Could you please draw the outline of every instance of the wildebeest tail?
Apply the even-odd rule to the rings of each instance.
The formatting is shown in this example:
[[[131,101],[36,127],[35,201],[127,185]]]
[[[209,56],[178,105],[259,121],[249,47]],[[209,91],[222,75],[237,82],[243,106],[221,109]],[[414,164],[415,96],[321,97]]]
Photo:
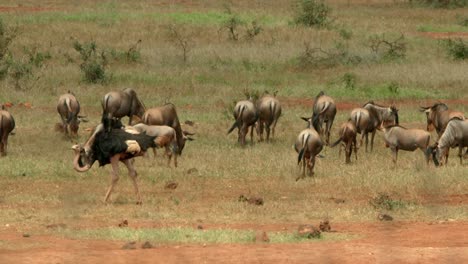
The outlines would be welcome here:
[[[238,115],[236,119],[236,120],[228,131],[227,134],[231,133],[236,127],[239,127],[242,122],[242,116],[244,111],[246,107],[247,106],[244,105],[240,106],[239,114]]]
[[[357,132],[360,133],[361,133],[360,127],[359,123],[360,123],[361,116],[361,112],[359,111],[358,110],[354,118],[354,122],[356,127]]]
[[[270,108],[270,112],[271,114],[269,118],[270,118],[269,122],[270,124],[273,123],[275,117],[276,107],[276,103],[273,101],[271,101],[269,106]]]
[[[311,134],[307,134],[307,136],[303,135],[302,141],[302,145],[298,155],[298,165],[304,158],[304,154],[308,139],[309,139],[310,135]]]
[[[342,137],[340,137],[337,141],[330,145],[331,148],[332,146],[332,148],[339,144],[342,140]]]

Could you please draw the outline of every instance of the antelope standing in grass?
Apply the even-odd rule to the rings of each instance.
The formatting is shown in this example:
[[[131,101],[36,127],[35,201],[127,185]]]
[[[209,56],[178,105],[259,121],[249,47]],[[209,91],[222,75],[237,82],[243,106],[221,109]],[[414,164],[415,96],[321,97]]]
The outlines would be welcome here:
[[[420,107],[420,111],[426,113],[427,123],[427,131],[432,131],[435,129],[438,136],[440,138],[450,120],[454,119],[463,120],[465,119],[464,113],[455,110],[449,109],[447,105],[443,103],[435,103],[434,105],[426,107]],[[445,163],[449,162],[448,161],[449,149],[445,153]]]
[[[309,127],[313,126],[316,131],[318,131],[321,137],[325,137],[325,141],[327,145],[329,144],[330,134],[334,119],[337,112],[336,106],[334,100],[330,97],[326,95],[322,90],[316,97],[314,101],[312,118]],[[326,124],[325,128],[322,127],[325,122]]]
[[[384,126],[383,123],[380,127],[384,133],[384,138],[386,147],[390,148],[393,154],[393,161],[396,166],[398,155],[398,150],[410,151],[414,151],[419,148],[423,152],[425,156],[426,162],[428,165],[430,156],[427,152],[430,142],[430,133],[424,130],[420,129],[409,129],[402,127],[398,125]]]
[[[232,132],[237,126],[238,130],[238,141],[243,147],[246,142],[246,136],[248,132],[249,127],[251,127],[251,134],[250,132],[251,140],[252,145],[253,143],[253,132],[255,124],[258,119],[258,115],[257,110],[255,106],[251,101],[247,100],[242,100],[237,103],[234,109],[233,116],[234,114],[235,121],[231,127],[228,131],[228,134]]]
[[[367,153],[368,149],[368,134],[371,133],[371,142],[370,151],[372,152],[374,143],[374,139],[376,131],[382,122],[386,125],[393,124],[399,125],[398,114],[398,110],[393,106],[387,107],[375,104],[373,101],[369,101],[360,108],[353,109],[351,113],[350,118],[354,123],[357,129],[357,132],[361,134],[360,146],[361,145],[365,136],[366,150]]]
[[[308,128],[300,132],[296,139],[294,147],[298,155],[298,164],[302,164],[302,177],[296,178],[296,181],[300,179],[305,177],[306,165],[309,171],[309,176],[314,176],[314,171],[316,156],[320,153],[323,148],[324,143],[321,139],[319,133],[312,128]]]
[[[341,155],[341,151],[342,145],[345,149],[346,158],[345,160],[346,164],[351,162],[351,156],[354,148],[355,156],[356,161],[357,159],[357,144],[356,139],[357,131],[356,127],[353,121],[349,120],[341,126],[339,132],[339,139],[331,145],[331,147],[335,147],[337,145],[341,142],[342,142],[341,146],[340,144],[339,155]]]
[[[266,140],[269,141],[270,139],[270,126],[271,128],[271,133],[273,138],[275,135],[275,128],[282,111],[281,105],[278,99],[273,95],[265,95],[257,101],[258,119],[256,126],[257,134],[259,137],[259,141],[263,141],[263,131],[265,127],[266,133]]]
[[[3,105],[2,104],[0,111],[0,156],[6,156],[7,154],[8,137],[12,132],[15,127],[15,121],[12,115],[7,111]]]
[[[457,117],[449,121],[443,133],[438,140],[436,146],[430,147],[428,153],[433,155],[434,162],[436,166],[440,165],[447,164],[447,154],[450,148],[458,147],[459,151],[458,155],[460,159],[460,164],[463,164],[463,149],[468,146],[468,120],[459,120]]]

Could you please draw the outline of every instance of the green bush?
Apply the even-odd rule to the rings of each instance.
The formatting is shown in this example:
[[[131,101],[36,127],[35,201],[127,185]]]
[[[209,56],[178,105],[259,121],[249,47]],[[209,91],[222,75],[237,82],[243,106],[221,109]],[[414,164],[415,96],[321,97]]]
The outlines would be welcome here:
[[[457,60],[461,60],[468,59],[468,43],[466,43],[461,39],[457,39],[453,40],[451,39],[447,39],[445,43],[446,49],[449,56],[453,59]]]
[[[424,5],[436,8],[455,8],[464,7],[468,6],[468,0],[410,0],[408,1],[412,4],[414,2],[418,4]]]
[[[106,71],[107,61],[104,51],[99,52],[96,44],[94,41],[87,43],[82,44],[76,40],[73,44],[73,48],[79,53],[83,63],[80,64],[80,70],[83,72],[85,81],[91,83],[105,83],[109,79]]]
[[[323,27],[329,24],[329,16],[332,9],[322,0],[300,0],[296,2],[296,13],[294,21],[297,25],[302,25],[310,27]]]

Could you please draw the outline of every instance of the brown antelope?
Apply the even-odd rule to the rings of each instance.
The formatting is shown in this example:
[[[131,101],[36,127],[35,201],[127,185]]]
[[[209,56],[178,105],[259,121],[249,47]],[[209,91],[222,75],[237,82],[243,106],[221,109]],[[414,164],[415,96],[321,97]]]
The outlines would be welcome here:
[[[251,140],[252,145],[253,143],[253,132],[255,124],[258,119],[258,115],[257,110],[255,106],[251,101],[247,100],[242,100],[237,103],[234,109],[233,116],[234,114],[235,121],[231,127],[228,131],[228,134],[232,132],[237,126],[238,130],[238,141],[243,147],[246,142],[246,136],[248,132],[249,127],[251,127],[251,134],[250,132]]]
[[[152,126],[154,125],[149,126],[145,124],[137,124],[129,128],[135,129],[139,133],[144,133],[149,136],[155,137],[155,142],[157,147],[164,147],[166,151],[166,155],[168,156],[168,166],[170,166],[170,162],[173,155],[174,157],[174,166],[177,167],[177,162],[178,148],[176,132],[174,128],[167,126]],[[154,156],[156,156],[156,147],[153,148]]]
[[[294,147],[298,155],[298,164],[302,163],[302,177],[296,178],[296,181],[300,179],[305,177],[306,165],[309,171],[309,176],[313,176],[314,174],[313,170],[315,166],[315,162],[316,156],[320,153],[323,148],[323,143],[318,132],[312,128],[308,128],[300,132],[296,139]]]
[[[356,139],[357,131],[356,127],[353,121],[349,120],[341,126],[339,132],[339,139],[331,145],[331,147],[335,147],[337,145],[341,142],[343,143],[340,147],[339,151],[339,155],[341,155],[341,151],[342,145],[345,149],[346,159],[345,161],[347,163],[351,163],[351,157],[353,149],[354,149],[355,154],[355,158],[357,161],[357,144]]]
[[[385,125],[395,124],[397,125],[399,124],[398,117],[398,110],[393,106],[387,107],[376,104],[372,101],[369,101],[360,108],[353,109],[351,113],[350,118],[354,123],[357,129],[357,132],[361,134],[360,146],[365,136],[366,150],[367,153],[368,149],[368,134],[371,133],[371,142],[370,151],[374,150],[373,149],[374,141],[375,134],[377,129],[383,121]]]
[[[330,97],[326,95],[321,91],[316,97],[314,101],[312,118],[311,119],[311,124],[314,128],[323,137],[325,137],[325,141],[327,145],[329,144],[330,134],[334,119],[337,112],[336,106],[334,100]],[[322,127],[325,122],[326,124],[325,128]]]
[[[180,156],[182,154],[182,150],[184,149],[186,141],[190,141],[194,140],[190,136],[195,134],[183,131],[176,111],[175,105],[171,103],[168,103],[159,107],[151,108],[145,111],[144,116],[143,114],[142,122],[147,125],[168,126],[174,128],[176,132],[177,146],[178,144],[177,152]]]
[[[129,116],[129,125],[132,124],[132,119],[134,115],[141,118],[145,112],[145,108],[143,104],[139,99],[135,91],[130,88],[128,88],[121,91],[112,91],[106,94],[103,98],[101,102],[103,110],[103,114],[107,119],[105,120],[110,120],[113,118],[117,118],[119,119],[125,116]]]
[[[271,128],[272,138],[275,134],[275,128],[282,111],[281,105],[278,99],[273,95],[269,95],[267,94],[258,100],[256,104],[258,113],[258,118],[256,126],[257,134],[259,137],[259,141],[263,141],[263,131],[265,127],[266,133],[266,141],[270,141],[270,126]]]
[[[69,91],[67,93],[60,96],[57,105],[57,111],[61,118],[62,123],[60,129],[63,132],[67,135],[72,137],[77,136],[79,127],[80,121],[88,121],[84,117],[79,115],[80,111],[80,103],[76,98],[74,94]]]
[[[460,159],[460,164],[463,164],[463,149],[468,146],[468,120],[459,120],[457,117],[449,121],[443,133],[438,140],[435,146],[430,147],[428,151],[429,154],[433,153],[433,159],[436,166],[447,164],[447,154],[450,148],[458,147],[459,151],[458,155]]]
[[[7,154],[8,137],[12,132],[15,127],[15,121],[12,115],[7,111],[3,105],[2,106],[0,110],[0,156],[6,156]]]
[[[450,109],[449,109],[447,105],[443,103],[435,103],[434,105],[427,107],[420,107],[420,111],[426,113],[427,123],[427,131],[432,131],[435,129],[438,136],[440,138],[450,120],[455,119],[463,120],[466,118],[462,112]],[[445,152],[446,157],[445,158],[445,163],[449,162],[448,161],[449,149]]]
[[[380,127],[384,133],[384,138],[386,147],[390,148],[393,153],[393,161],[396,166],[398,155],[399,150],[409,151],[413,151],[419,148],[425,155],[426,163],[430,162],[429,161],[429,156],[427,152],[430,142],[430,133],[424,130],[420,129],[409,129],[402,127],[398,125],[384,126],[383,123]]]

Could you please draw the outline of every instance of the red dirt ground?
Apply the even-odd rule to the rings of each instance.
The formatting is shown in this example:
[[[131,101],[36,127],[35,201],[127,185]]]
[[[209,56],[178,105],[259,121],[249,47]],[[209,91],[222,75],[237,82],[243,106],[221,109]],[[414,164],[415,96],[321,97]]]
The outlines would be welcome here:
[[[340,233],[357,235],[358,238],[346,241],[334,241],[287,244],[246,244],[200,245],[188,244],[156,245],[151,249],[141,249],[142,242],[138,242],[135,250],[122,250],[123,242],[88,240],[76,240],[33,234],[27,238],[22,237],[22,234],[11,231],[0,233],[0,243],[16,249],[0,249],[0,263],[468,263],[468,222],[445,221],[434,223],[412,222],[345,223],[337,224],[332,223],[332,230]],[[295,230],[297,225],[288,224],[282,225],[262,225],[240,224],[231,226],[211,225],[204,225],[204,229],[221,227],[271,231]]]

